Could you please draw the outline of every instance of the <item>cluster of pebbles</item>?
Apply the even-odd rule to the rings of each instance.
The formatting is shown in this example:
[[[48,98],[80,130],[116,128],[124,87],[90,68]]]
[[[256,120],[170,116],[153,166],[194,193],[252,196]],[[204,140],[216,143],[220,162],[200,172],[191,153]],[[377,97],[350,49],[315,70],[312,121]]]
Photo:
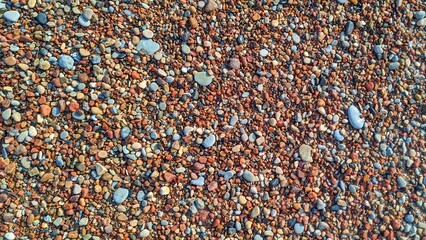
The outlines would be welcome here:
[[[93,0],[1,0],[0,12],[0,239],[256,239],[426,239],[426,157],[425,4],[418,0],[361,1],[233,0],[140,0],[97,1]]]

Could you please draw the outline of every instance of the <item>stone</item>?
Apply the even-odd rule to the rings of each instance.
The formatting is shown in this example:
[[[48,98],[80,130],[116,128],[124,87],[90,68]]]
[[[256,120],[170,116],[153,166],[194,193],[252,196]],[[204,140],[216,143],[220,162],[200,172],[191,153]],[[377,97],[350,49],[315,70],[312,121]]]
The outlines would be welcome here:
[[[101,176],[108,171],[104,166],[99,163],[96,163],[95,166],[95,170],[97,175],[100,176]]]
[[[191,51],[188,45],[187,44],[183,44],[181,47],[182,53],[187,54],[189,54]]]
[[[42,12],[41,12],[37,14],[36,20],[41,24],[46,24],[48,21],[46,13]]]
[[[131,133],[131,129],[127,126],[125,126],[125,127],[121,129],[120,133],[120,137],[123,139],[127,138],[130,134]]]
[[[334,138],[338,141],[339,141],[339,142],[344,140],[344,136],[342,135],[340,130],[335,130],[333,134]]]
[[[84,16],[80,15],[78,18],[78,23],[83,27],[89,27],[91,24],[90,20],[86,19]]]
[[[400,67],[400,63],[398,62],[392,62],[388,64],[389,71],[390,70],[392,71],[398,69]]]
[[[4,58],[3,61],[7,66],[14,66],[17,62],[16,58],[14,56],[11,56]]]
[[[153,38],[154,34],[151,30],[147,29],[146,29],[144,30],[143,30],[142,34],[145,38],[149,39]]]
[[[74,66],[74,60],[71,56],[67,55],[61,55],[58,62],[59,66],[65,69],[72,70]]]
[[[12,22],[16,22],[18,21],[20,17],[20,13],[17,11],[13,10],[9,10],[9,11],[4,12],[3,16],[7,21]]]
[[[152,39],[143,38],[138,44],[136,47],[137,51],[139,51],[145,54],[149,55],[153,55],[160,49],[160,45],[152,40]]]
[[[299,35],[295,33],[293,33],[292,37],[293,41],[295,44],[299,44],[301,40]]]
[[[212,135],[208,136],[208,137],[204,139],[202,143],[203,147],[208,148],[212,147],[215,143],[216,142],[216,138],[215,135]]]
[[[189,18],[188,22],[190,27],[193,28],[198,28],[199,26],[197,19],[194,17],[190,17],[192,18]]]
[[[294,230],[296,234],[302,234],[304,231],[304,225],[301,223],[296,223],[294,226]]]
[[[252,210],[250,214],[250,216],[251,218],[255,218],[259,216],[260,214],[260,208],[257,206],[255,206]]]
[[[312,158],[311,153],[312,148],[309,146],[305,144],[302,144],[299,148],[299,155],[302,160],[303,161],[308,162],[312,162]]]
[[[208,72],[198,72],[194,74],[194,79],[199,85],[203,86],[207,86],[211,84],[214,78],[214,76],[211,76],[206,73]]]
[[[170,188],[168,186],[164,186],[160,188],[160,195],[164,196],[169,195],[170,191]]]
[[[30,137],[34,137],[37,136],[37,130],[34,126],[30,126],[28,129],[28,134]]]
[[[319,210],[321,210],[325,209],[326,205],[322,200],[318,199],[316,204],[316,208]]]
[[[204,177],[199,177],[198,179],[194,180],[192,180],[190,181],[192,185],[199,186],[203,186],[204,184],[204,179],[205,181]]]
[[[229,62],[229,65],[228,66],[232,69],[239,69],[241,65],[241,64],[238,58],[231,58]]]
[[[360,129],[364,126],[365,120],[364,118],[360,118],[361,113],[360,112],[357,107],[356,107],[353,105],[349,107],[348,110],[347,114],[348,114],[349,121],[352,127],[353,127],[356,129]]]
[[[259,52],[259,54],[261,57],[265,57],[268,56],[269,52],[269,51],[265,49],[261,49]]]
[[[28,6],[30,9],[34,8],[36,4],[36,0],[29,0],[27,4],[28,4]]]
[[[2,112],[2,116],[3,120],[7,121],[8,120],[10,119],[12,112],[13,111],[9,108],[7,109]]]
[[[421,11],[417,11],[414,15],[415,18],[419,20],[423,19],[424,17],[425,19],[426,13],[424,10],[419,10]]]
[[[351,34],[354,30],[355,26],[353,22],[351,21],[347,21],[345,25],[345,27],[344,32],[346,36],[352,35]]]
[[[147,229],[143,229],[140,234],[139,236],[142,238],[146,238],[149,237],[150,233],[151,232]]]
[[[256,179],[254,175],[251,171],[248,170],[244,170],[243,175],[243,177],[246,181],[251,182],[257,181],[256,180]]]
[[[88,218],[84,217],[80,219],[79,222],[79,226],[86,226],[88,223]]]
[[[424,18],[422,19],[417,21],[416,25],[422,27],[426,26],[426,18]]]
[[[217,9],[218,7],[218,5],[215,0],[208,0],[208,2],[205,7],[204,10],[208,13],[209,13]]]
[[[79,184],[75,184],[73,188],[73,194],[77,195],[81,193],[82,189],[80,185]]]
[[[88,8],[84,8],[86,9],[83,9],[81,16],[83,16],[87,21],[91,20],[92,17],[94,13],[92,9]]]
[[[403,177],[399,176],[398,178],[397,176],[397,183],[400,188],[405,188],[407,186],[407,182],[406,181]]]
[[[123,203],[127,198],[129,194],[129,190],[125,188],[119,188],[114,192],[113,199],[114,203],[119,204]]]
[[[15,234],[11,232],[7,232],[4,236],[5,239],[8,240],[14,240],[16,238]]]

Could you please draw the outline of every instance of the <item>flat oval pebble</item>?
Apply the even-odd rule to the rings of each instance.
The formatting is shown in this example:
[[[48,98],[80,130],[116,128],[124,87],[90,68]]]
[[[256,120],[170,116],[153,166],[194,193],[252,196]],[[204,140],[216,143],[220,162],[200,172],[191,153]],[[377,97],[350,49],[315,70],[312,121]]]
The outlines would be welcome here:
[[[207,86],[211,84],[213,80],[214,77],[209,75],[205,72],[198,72],[194,74],[194,80],[199,84],[202,86]]]
[[[142,33],[145,38],[150,39],[154,36],[154,34],[151,30],[147,29],[145,29]]]
[[[347,114],[348,114],[349,121],[352,127],[353,127],[356,129],[360,129],[364,126],[365,120],[364,118],[360,118],[361,113],[360,112],[357,107],[356,107],[353,105],[349,107],[348,110]]]
[[[129,194],[129,190],[125,188],[119,188],[114,192],[113,197],[113,199],[114,203],[119,204],[123,203],[127,198]]]
[[[215,143],[216,141],[216,137],[215,135],[211,135],[207,137],[203,140],[202,145],[204,146],[202,147],[208,148],[212,147]]]
[[[312,149],[311,147],[305,144],[302,144],[299,148],[299,153],[300,157],[303,161],[310,162],[312,161],[311,151]]]

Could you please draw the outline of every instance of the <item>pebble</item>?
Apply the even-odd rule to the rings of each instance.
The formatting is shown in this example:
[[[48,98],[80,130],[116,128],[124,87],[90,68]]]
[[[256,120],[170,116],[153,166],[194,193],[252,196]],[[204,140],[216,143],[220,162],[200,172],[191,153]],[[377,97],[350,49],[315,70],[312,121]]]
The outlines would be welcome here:
[[[154,34],[151,30],[147,29],[145,29],[142,33],[142,34],[145,38],[149,39],[153,38]]]
[[[261,57],[265,57],[269,55],[269,51],[265,49],[261,49],[263,50],[260,50],[259,54]]]
[[[83,9],[81,16],[85,18],[85,20],[90,21],[94,13],[92,9],[88,8],[84,8],[86,9]]]
[[[59,66],[66,69],[71,70],[73,69],[74,65],[74,60],[71,56],[67,55],[61,55],[58,62]]]
[[[80,219],[79,222],[79,226],[87,226],[88,224],[89,219],[85,217],[84,217]]]
[[[407,182],[406,181],[403,177],[399,176],[398,178],[397,176],[397,183],[400,188],[405,188],[407,186]]]
[[[299,153],[300,157],[302,160],[303,161],[308,162],[312,162],[312,158],[311,153],[312,148],[309,146],[305,144],[302,144],[299,148]]]
[[[360,112],[358,109],[358,108],[353,105],[348,108],[348,115],[349,121],[352,127],[353,127],[356,129],[360,129],[364,126],[365,120],[364,118],[360,118],[361,113]]]
[[[188,45],[184,44],[181,46],[182,53],[186,54],[190,54],[191,51]]]
[[[207,13],[209,13],[217,9],[218,7],[218,3],[217,5],[216,0],[208,0],[208,1],[204,9]]]
[[[12,10],[10,10],[5,12],[4,11],[3,16],[5,19],[6,20],[10,22],[16,22],[18,21],[20,17],[20,13],[18,11]]]
[[[28,130],[28,135],[31,137],[35,137],[37,134],[37,130],[34,126],[30,126]]]
[[[293,33],[292,38],[295,44],[299,44],[301,40],[299,35],[295,33]]]
[[[243,174],[243,178],[247,181],[249,182],[253,182],[257,180],[256,179],[253,173],[248,170],[244,170]]]
[[[149,237],[150,233],[151,232],[147,229],[143,229],[140,234],[139,236],[142,238],[146,238]]]
[[[7,109],[2,112],[2,116],[3,120],[7,121],[8,120],[10,119],[12,112],[13,111],[9,108]]]
[[[169,195],[170,191],[170,188],[168,186],[164,186],[160,188],[160,195],[164,196]]]
[[[335,130],[333,134],[334,138],[338,141],[342,141],[344,140],[344,136],[342,135],[340,130]]]
[[[426,17],[426,12],[423,10],[419,10],[421,11],[417,11],[414,15],[414,17],[418,20],[420,20]]]
[[[199,178],[195,180],[191,180],[191,184],[197,186],[203,186],[204,184],[204,179],[205,181],[204,177],[199,177]]]
[[[5,239],[8,240],[14,240],[16,238],[15,234],[11,232],[7,232],[4,236]]]
[[[113,199],[114,203],[119,204],[123,203],[127,198],[129,194],[129,190],[125,188],[119,188],[114,192]]]
[[[89,27],[91,25],[91,21],[85,18],[84,16],[80,15],[78,18],[78,22],[80,26],[85,27]]]
[[[202,147],[208,148],[212,147],[215,143],[216,141],[216,137],[215,135],[211,135],[207,137],[203,140],[202,145],[204,146]]]
[[[17,62],[15,57],[13,56],[8,56],[10,57],[5,57],[3,60],[4,63],[8,66],[14,66]]]
[[[424,18],[422,19],[417,21],[416,25],[422,27],[426,26],[426,18]]]
[[[137,48],[137,50],[145,54],[149,55],[153,55],[160,49],[160,45],[152,40],[153,39],[142,38],[144,39],[141,39],[136,48]]]
[[[130,134],[131,133],[131,129],[127,126],[126,126],[122,128],[120,132],[120,137],[123,139],[127,138]]]
[[[294,230],[296,234],[302,234],[304,231],[304,225],[301,223],[296,223],[294,226]]]
[[[42,24],[46,24],[48,22],[47,15],[43,12],[39,12],[41,13],[38,13],[36,18],[39,23]]]
[[[241,65],[240,60],[237,58],[231,58],[229,61],[229,67],[232,69],[239,69]]]
[[[388,64],[388,65],[389,70],[393,70],[391,71],[398,69],[400,67],[400,63],[398,62],[392,62]]]
[[[351,21],[347,21],[345,26],[345,30],[344,32],[346,36],[347,36],[351,35],[354,30],[355,26],[355,24]]]
[[[207,74],[207,72],[198,72],[194,74],[194,79],[199,85],[203,86],[207,86],[211,84],[213,80],[214,77]]]

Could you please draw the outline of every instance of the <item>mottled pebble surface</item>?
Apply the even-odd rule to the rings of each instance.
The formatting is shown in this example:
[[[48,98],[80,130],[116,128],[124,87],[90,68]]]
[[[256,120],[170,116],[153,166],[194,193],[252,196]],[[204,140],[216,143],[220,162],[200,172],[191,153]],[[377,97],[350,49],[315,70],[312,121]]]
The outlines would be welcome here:
[[[94,239],[256,239],[405,239],[426,240],[426,31],[426,7],[422,0],[336,0],[324,1],[302,0],[140,0],[99,1],[93,0],[0,0],[0,239]]]

